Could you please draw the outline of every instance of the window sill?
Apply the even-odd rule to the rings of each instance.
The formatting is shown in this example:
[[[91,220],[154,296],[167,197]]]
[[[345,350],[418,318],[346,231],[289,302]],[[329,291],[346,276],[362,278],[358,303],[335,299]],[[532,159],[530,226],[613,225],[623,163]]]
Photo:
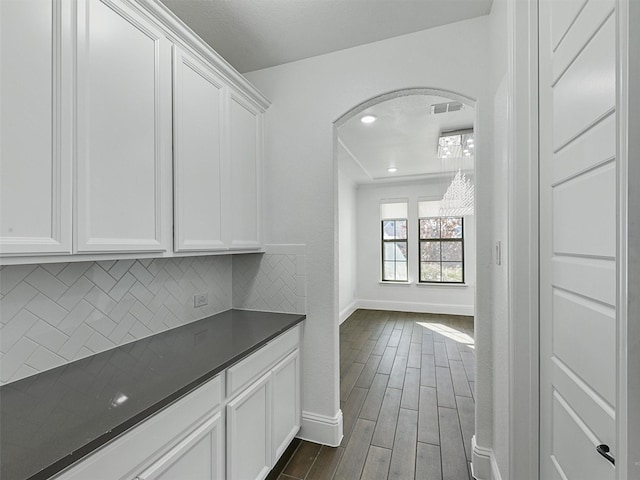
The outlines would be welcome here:
[[[410,282],[406,281],[407,282],[397,281],[379,281],[380,286],[381,285],[388,286],[410,286],[411,284]]]
[[[440,288],[444,287],[465,288],[469,287],[469,284],[465,283],[422,283],[418,282],[415,286],[422,287],[435,287]]]

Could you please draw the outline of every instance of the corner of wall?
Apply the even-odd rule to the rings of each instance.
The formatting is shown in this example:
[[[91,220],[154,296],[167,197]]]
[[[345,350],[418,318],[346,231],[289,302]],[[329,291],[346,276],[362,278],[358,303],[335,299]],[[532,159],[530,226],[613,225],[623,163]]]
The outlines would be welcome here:
[[[351,303],[339,313],[339,324],[341,324],[359,308],[358,300],[353,300],[353,302]]]
[[[472,460],[471,465],[473,478],[477,480],[502,480],[502,477],[494,455],[493,450],[486,448],[477,445],[475,434],[472,438]]]
[[[316,414],[311,412],[303,411],[302,416],[301,428],[297,437],[301,439],[334,447],[338,447],[342,441],[343,435],[343,420],[342,411],[338,410],[337,414],[332,417]]]
[[[233,308],[244,310],[255,310],[285,313],[306,313],[306,264],[305,245],[280,245],[266,245],[263,253],[235,255],[233,259]]]

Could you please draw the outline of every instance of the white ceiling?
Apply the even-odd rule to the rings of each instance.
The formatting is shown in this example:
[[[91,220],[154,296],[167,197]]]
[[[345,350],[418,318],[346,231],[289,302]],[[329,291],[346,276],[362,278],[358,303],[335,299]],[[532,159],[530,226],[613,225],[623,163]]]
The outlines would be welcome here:
[[[318,55],[484,15],[490,12],[492,0],[160,0],[241,73],[260,69]]]
[[[339,143],[338,158],[342,168],[352,179],[355,183],[366,183],[420,176],[431,176],[459,169],[469,170],[473,168],[474,157],[444,160],[436,157],[439,133],[473,127],[476,109],[466,106],[460,111],[434,115],[429,112],[432,104],[447,102],[452,100],[443,97],[422,95],[409,95],[395,98],[375,105],[352,118],[340,127],[338,131]],[[364,124],[359,120],[366,114],[376,115],[377,119],[374,123]],[[389,167],[394,167],[398,170],[393,173],[387,172]]]

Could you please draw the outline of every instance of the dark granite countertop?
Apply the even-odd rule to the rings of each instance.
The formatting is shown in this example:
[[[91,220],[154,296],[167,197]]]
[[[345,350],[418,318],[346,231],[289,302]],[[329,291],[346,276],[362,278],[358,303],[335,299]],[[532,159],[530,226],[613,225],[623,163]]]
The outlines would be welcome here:
[[[0,387],[0,478],[4,480],[47,479],[187,393],[304,319],[305,315],[230,310],[135,342],[124,345]]]

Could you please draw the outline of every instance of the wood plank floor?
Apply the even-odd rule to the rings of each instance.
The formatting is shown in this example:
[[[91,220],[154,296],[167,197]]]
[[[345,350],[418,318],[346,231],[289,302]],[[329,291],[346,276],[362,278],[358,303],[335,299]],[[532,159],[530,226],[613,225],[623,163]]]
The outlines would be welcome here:
[[[332,448],[305,441],[295,440],[269,475],[267,480],[337,480],[376,479],[470,480],[471,438],[474,433],[474,384],[475,361],[473,327],[473,317],[358,310],[340,326],[340,361],[341,383],[340,393],[344,424],[344,437],[340,447]]]

